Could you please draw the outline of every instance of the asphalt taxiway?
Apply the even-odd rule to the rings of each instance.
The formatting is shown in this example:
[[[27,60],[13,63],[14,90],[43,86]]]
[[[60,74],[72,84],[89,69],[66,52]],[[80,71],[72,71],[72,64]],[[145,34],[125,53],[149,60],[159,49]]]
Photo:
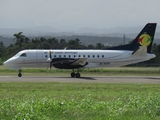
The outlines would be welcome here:
[[[77,78],[65,77],[45,76],[25,76],[21,77],[13,76],[0,76],[0,82],[76,82],[83,83],[81,82],[88,83],[123,83],[121,84],[126,83],[135,83],[152,84],[160,84],[160,76],[103,76],[85,77]]]

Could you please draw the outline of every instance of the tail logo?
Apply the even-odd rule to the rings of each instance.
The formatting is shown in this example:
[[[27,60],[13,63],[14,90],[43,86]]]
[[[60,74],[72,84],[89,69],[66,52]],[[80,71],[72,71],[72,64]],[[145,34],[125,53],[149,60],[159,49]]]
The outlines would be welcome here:
[[[152,41],[150,36],[147,34],[142,34],[138,39],[138,43],[142,46],[149,46],[151,42]]]

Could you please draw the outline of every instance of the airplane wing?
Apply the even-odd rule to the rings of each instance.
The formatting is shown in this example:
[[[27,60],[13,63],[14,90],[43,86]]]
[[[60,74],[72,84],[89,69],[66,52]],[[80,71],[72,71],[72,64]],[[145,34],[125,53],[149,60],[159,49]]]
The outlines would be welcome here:
[[[72,69],[79,68],[83,67],[88,64],[87,59],[88,58],[79,58],[75,59],[71,58],[55,58],[57,59],[52,59],[52,62],[51,63],[54,67],[62,69]]]
[[[87,58],[79,58],[75,60],[71,65],[75,66],[78,65],[84,66],[87,62]]]

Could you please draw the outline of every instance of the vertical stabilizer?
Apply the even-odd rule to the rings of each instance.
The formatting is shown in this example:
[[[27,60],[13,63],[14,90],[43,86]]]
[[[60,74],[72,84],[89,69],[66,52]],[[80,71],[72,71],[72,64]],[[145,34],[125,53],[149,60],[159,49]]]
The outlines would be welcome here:
[[[147,53],[151,53],[152,44],[154,39],[155,32],[156,26],[158,24],[154,23],[150,23],[146,24],[146,25],[138,35],[132,43],[131,46],[131,50],[133,50],[137,49],[138,46],[146,46],[147,48]]]
[[[115,50],[130,50],[134,51],[140,48],[139,47],[139,46],[143,46],[147,47],[147,53],[151,53],[151,50],[154,38],[156,28],[157,24],[158,23],[149,23],[145,25],[145,26],[133,41],[131,44],[123,45],[115,47],[110,48],[108,49]]]

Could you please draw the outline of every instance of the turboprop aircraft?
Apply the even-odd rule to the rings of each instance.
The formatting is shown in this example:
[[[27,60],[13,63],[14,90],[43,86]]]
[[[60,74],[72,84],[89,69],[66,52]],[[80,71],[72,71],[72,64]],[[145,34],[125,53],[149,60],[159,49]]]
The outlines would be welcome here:
[[[137,36],[133,41],[131,44],[123,45],[115,47],[110,48],[106,50],[65,50],[67,49],[61,50],[23,50],[21,51],[11,58],[4,62],[4,65],[10,68],[18,69],[19,71],[18,76],[20,77],[22,76],[21,69],[25,67],[46,67],[50,66],[50,69],[53,65],[53,67],[61,69],[72,69],[71,77],[75,77],[79,78],[80,76],[80,69],[85,68],[107,67],[123,66],[126,65],[140,62],[148,60],[155,57],[155,55],[151,53],[151,49],[154,38],[155,31],[157,24],[155,23],[148,23]],[[75,74],[74,69],[78,69],[76,73]]]

